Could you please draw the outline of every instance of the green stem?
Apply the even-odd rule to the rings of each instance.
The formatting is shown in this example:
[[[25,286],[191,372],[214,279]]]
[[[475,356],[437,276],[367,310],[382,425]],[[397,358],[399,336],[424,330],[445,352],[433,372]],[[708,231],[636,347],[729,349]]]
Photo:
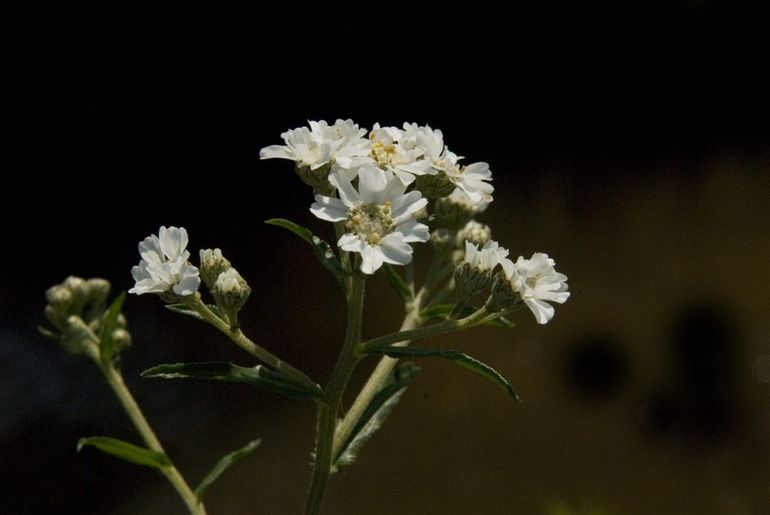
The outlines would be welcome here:
[[[141,411],[137,403],[125,384],[121,375],[111,363],[97,361],[104,376],[112,388],[124,409],[149,449],[165,454],[163,447]],[[169,466],[160,470],[180,495],[192,515],[207,515],[203,502],[199,503],[194,493],[173,463]]]
[[[230,338],[238,346],[272,368],[285,374],[293,378],[302,384],[314,390],[319,390],[320,386],[302,372],[297,369],[257,344],[250,339],[238,328],[233,328],[225,321],[218,316],[207,306],[203,303],[198,295],[193,295],[186,298],[187,304],[191,307],[207,322],[215,327]]]
[[[351,286],[348,298],[347,324],[344,344],[325,392],[326,403],[318,403],[318,422],[314,469],[305,512],[306,515],[318,515],[323,497],[331,470],[333,455],[333,444],[335,436],[336,420],[336,414],[339,408],[343,392],[360,358],[356,352],[356,346],[360,343],[365,282],[365,278],[356,271],[351,274]]]
[[[343,419],[338,425],[333,444],[333,455],[334,459],[338,458],[357,423],[374,397],[387,381],[398,359],[385,356],[379,362]],[[418,327],[421,322],[418,314],[420,309],[411,308],[407,314],[401,326],[401,331],[406,331]],[[396,345],[407,346],[409,342],[403,341]]]

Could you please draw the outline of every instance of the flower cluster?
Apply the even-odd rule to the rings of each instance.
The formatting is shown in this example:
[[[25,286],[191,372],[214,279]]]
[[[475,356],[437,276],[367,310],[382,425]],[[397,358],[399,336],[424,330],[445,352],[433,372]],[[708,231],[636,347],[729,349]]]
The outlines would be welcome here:
[[[507,258],[509,252],[491,239],[491,228],[475,220],[476,216],[486,210],[493,197],[492,175],[488,163],[480,162],[463,165],[462,159],[446,145],[442,131],[413,123],[404,123],[401,128],[376,124],[368,132],[350,120],[338,120],[332,125],[324,121],[310,121],[308,127],[295,128],[282,134],[285,145],[274,145],[263,148],[260,153],[261,159],[279,158],[294,161],[298,175],[314,188],[316,194],[310,210],[316,217],[336,224],[339,237],[336,245],[343,251],[360,254],[360,271],[373,275],[383,264],[406,265],[412,261],[413,250],[410,244],[429,241],[433,229],[434,250],[439,253],[450,252],[457,267],[453,285],[463,302],[490,286],[497,305],[507,310],[523,303],[531,309],[539,323],[545,323],[553,317],[553,307],[546,302],[564,302],[569,296],[565,276],[554,271],[552,260],[546,254],[535,253],[530,260],[519,257],[515,263]],[[432,206],[428,206],[428,199],[436,199]]]

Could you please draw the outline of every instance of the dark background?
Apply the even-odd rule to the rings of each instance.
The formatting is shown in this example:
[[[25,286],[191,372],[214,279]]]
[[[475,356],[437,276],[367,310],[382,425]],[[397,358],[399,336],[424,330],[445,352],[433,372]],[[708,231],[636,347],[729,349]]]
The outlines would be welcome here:
[[[280,142],[280,132],[316,119],[352,118],[363,126],[414,121],[443,129],[449,147],[470,161],[487,160],[494,172],[495,201],[483,218],[514,255],[548,251],[569,278],[573,296],[544,328],[522,312],[512,333],[483,329],[439,342],[481,357],[512,380],[524,402],[514,405],[490,384],[445,363],[428,363],[383,430],[364,450],[356,467],[332,480],[325,512],[343,514],[448,513],[770,513],[770,324],[768,320],[770,273],[770,146],[767,12],[706,1],[680,1],[634,7],[605,4],[496,6],[491,2],[418,8],[407,4],[286,4],[250,10],[138,7],[104,10],[72,8],[5,10],[2,25],[3,214],[0,275],[0,514],[77,513],[182,513],[182,506],[160,476],[89,451],[73,452],[78,437],[102,434],[137,439],[94,367],[38,336],[46,288],[71,274],[106,277],[119,289],[129,288],[136,243],[162,225],[185,225],[192,249],[221,246],[255,290],[244,317],[246,332],[320,381],[331,371],[343,326],[343,300],[306,248],[288,234],[261,222],[275,216],[295,219],[331,239],[330,229],[307,212],[312,197],[285,162],[257,160],[260,147]],[[219,456],[259,436],[264,446],[209,491],[209,513],[300,513],[309,470],[315,416],[311,405],[234,386],[141,380],[138,372],[160,362],[229,359],[245,365],[252,362],[214,331],[164,311],[156,298],[131,297],[125,307],[135,342],[123,361],[127,380],[182,472],[195,483]],[[378,278],[370,285],[365,335],[396,329],[401,315],[396,299]]]

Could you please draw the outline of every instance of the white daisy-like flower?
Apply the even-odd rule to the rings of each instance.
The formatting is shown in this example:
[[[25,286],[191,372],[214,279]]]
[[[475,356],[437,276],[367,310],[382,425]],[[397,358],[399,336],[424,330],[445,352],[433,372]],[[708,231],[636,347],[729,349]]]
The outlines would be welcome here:
[[[469,264],[471,268],[483,272],[492,272],[499,264],[507,276],[513,273],[514,266],[513,262],[507,258],[509,251],[493,240],[489,240],[483,246],[480,251],[475,244],[465,240],[465,254],[463,262]]]
[[[338,189],[339,199],[317,194],[310,210],[318,218],[333,222],[345,221],[346,233],[339,238],[338,246],[345,251],[360,253],[362,258],[361,271],[371,275],[385,263],[403,265],[411,263],[413,251],[409,243],[428,241],[430,237],[428,227],[416,221],[412,216],[428,203],[418,190],[405,193],[406,187],[390,170],[382,170],[375,165],[361,166],[358,172],[358,189],[354,188],[345,173],[332,173],[328,179]]]
[[[555,262],[544,253],[534,253],[530,259],[526,259],[520,256],[512,268],[504,269],[506,277],[509,281],[512,289],[519,294],[521,298],[535,316],[538,324],[546,324],[554,315],[554,309],[548,302],[564,303],[570,296],[568,288],[566,275],[556,272],[554,266]]]
[[[442,131],[433,129],[429,126],[419,126],[415,124],[404,123],[404,133],[401,139],[405,148],[417,147],[423,149],[425,160],[430,162],[432,167],[439,172],[444,172],[448,180],[467,195],[474,206],[482,206],[479,210],[485,209],[487,204],[493,200],[492,194],[495,188],[487,182],[492,180],[492,175],[487,163],[481,162],[465,165],[458,163],[464,158],[455,154],[445,145]]]
[[[337,165],[343,168],[348,168],[368,158],[371,146],[369,140],[364,137],[367,131],[361,128],[351,120],[338,120],[331,126],[325,121],[309,121],[309,127],[302,127],[283,132],[281,136],[286,145],[271,145],[260,150],[260,159],[269,159],[276,158],[294,161],[301,167],[307,167],[314,170],[328,164]]]
[[[478,162],[467,165],[456,165],[448,167],[444,171],[448,179],[458,188],[464,192],[475,206],[484,206],[476,209],[483,210],[493,199],[492,194],[495,188],[488,181],[492,181],[492,174],[487,163],[483,162]]]
[[[404,132],[395,127],[381,127],[377,122],[368,135],[371,142],[371,158],[380,168],[391,171],[406,185],[412,184],[418,175],[432,175],[437,173],[429,161],[423,158],[425,152],[422,148],[415,145],[404,146],[400,143]],[[355,175],[347,175],[352,179]]]
[[[197,268],[188,263],[189,253],[186,249],[188,242],[188,235],[185,228],[168,227],[162,226],[158,235],[150,235],[138,244],[138,248],[141,258],[140,263],[132,268],[132,275],[137,284],[128,292],[140,295],[146,293],[162,293],[171,290],[176,294],[182,296],[190,295],[196,292],[200,283],[199,272]]]
[[[450,202],[466,209],[473,214],[477,214],[486,210],[489,205],[489,202],[482,201],[474,202],[468,194],[461,188],[457,187],[446,199]]]

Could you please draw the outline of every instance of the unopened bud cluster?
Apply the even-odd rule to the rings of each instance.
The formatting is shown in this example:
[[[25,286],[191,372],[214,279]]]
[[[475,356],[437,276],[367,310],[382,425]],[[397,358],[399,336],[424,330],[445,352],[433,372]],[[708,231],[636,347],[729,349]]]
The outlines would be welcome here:
[[[200,275],[212,295],[221,314],[225,315],[231,327],[238,328],[238,314],[248,299],[251,293],[251,289],[245,280],[223,255],[220,249],[201,249],[200,254]]]
[[[56,331],[41,330],[46,334],[60,342],[69,352],[77,354],[86,352],[94,356],[98,356],[99,335],[102,330],[102,325],[106,312],[107,301],[111,288],[109,282],[101,278],[83,279],[79,277],[70,276],[61,283],[48,289],[46,293],[47,305],[45,309],[45,315],[49,322],[55,327]],[[130,334],[125,330],[126,322],[124,315],[118,314],[111,337],[114,344],[119,350],[130,345]]]

